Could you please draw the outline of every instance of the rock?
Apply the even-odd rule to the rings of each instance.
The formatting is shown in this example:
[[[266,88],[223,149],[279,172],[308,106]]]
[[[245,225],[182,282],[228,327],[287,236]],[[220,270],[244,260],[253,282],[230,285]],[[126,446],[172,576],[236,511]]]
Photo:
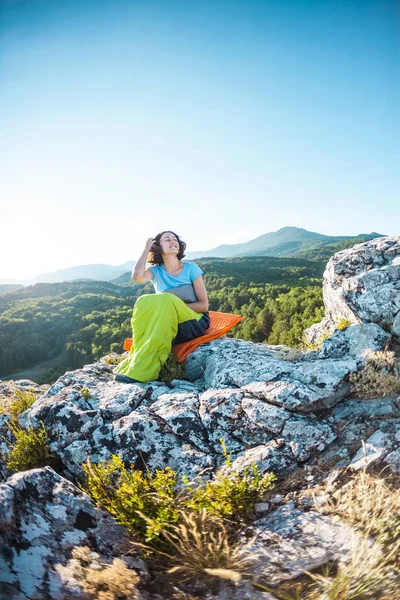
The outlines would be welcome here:
[[[240,582],[236,585],[221,584],[219,592],[215,594],[209,592],[204,596],[204,600],[278,600],[275,596],[268,592],[258,590],[249,583],[244,582]]]
[[[242,475],[245,469],[250,470],[253,464],[256,464],[260,473],[264,474],[268,472],[285,476],[295,469],[295,464],[292,459],[291,453],[285,447],[285,445],[281,446],[275,440],[267,444],[258,446],[240,453],[235,457],[233,457],[231,468]]]
[[[2,600],[21,600],[28,597],[38,600],[69,600],[74,593],[62,583],[56,569],[57,564],[65,564],[69,557],[74,546],[87,546],[105,558],[118,557],[125,553],[130,548],[124,529],[115,523],[109,514],[96,508],[88,497],[70,482],[60,476],[48,467],[15,474],[0,486],[0,526],[1,536],[0,567],[0,588]],[[143,569],[146,570],[143,562],[139,561]]]
[[[400,339],[400,310],[395,317],[393,322],[392,331],[393,335],[398,339]]]
[[[310,362],[294,363],[286,369],[291,371],[281,380],[277,376],[273,381],[259,382],[253,382],[242,387],[250,394],[291,411],[310,412],[314,410],[332,407],[349,393],[350,386],[347,380],[349,373],[357,371],[357,364],[355,360],[335,360],[327,359]]]
[[[249,419],[260,427],[274,434],[280,434],[287,420],[292,416],[290,412],[261,400],[248,395],[243,397],[242,406]]]
[[[313,324],[307,329],[303,332],[306,340],[308,344],[312,348],[319,348],[325,339],[329,338],[334,332],[336,327],[336,323],[332,322],[329,317],[324,317],[321,322]]]
[[[357,453],[351,462],[349,468],[354,471],[357,471],[383,462],[386,457],[391,454],[392,456],[389,462],[393,462],[395,469],[397,465],[396,460],[396,455],[394,452],[400,449],[400,429],[395,426],[388,431],[378,430],[370,437],[367,440],[363,446]]]
[[[383,351],[392,337],[378,325],[374,323],[363,323],[340,330],[336,330],[331,337],[324,340],[322,344],[322,348],[319,354],[319,358],[332,358],[336,359],[343,358],[347,356],[358,357],[362,357],[367,352]]]
[[[188,391],[189,392],[195,392],[204,391],[204,387],[203,389],[198,383],[196,383],[184,380],[179,380],[175,379],[171,381],[171,387],[180,392]]]
[[[2,480],[7,478],[11,473],[7,468],[6,465],[9,453],[9,446],[12,440],[12,435],[9,429],[9,425],[10,419],[6,414],[0,414],[0,479]]]
[[[325,318],[318,326],[314,326],[305,332],[306,338],[310,341],[316,339],[318,330],[320,336],[326,332],[332,332],[338,321],[345,320],[354,326],[360,322],[375,323],[398,337],[400,302],[400,236],[378,238],[339,252],[330,259],[324,272],[323,293],[325,309]]]
[[[288,442],[293,454],[294,458],[299,461],[307,461],[314,451],[322,452],[336,437],[334,433],[329,425],[316,422],[312,423],[306,419],[298,417],[293,417],[286,422],[282,432],[282,437]]]
[[[228,452],[236,452],[247,446],[255,445],[265,443],[272,439],[265,430],[261,428],[249,418],[242,405],[245,395],[243,391],[235,389],[224,389],[220,390],[209,390],[199,396],[200,404],[199,415],[208,437],[209,442],[212,446],[214,452],[222,454],[222,450],[221,439],[225,444]]]
[[[398,448],[398,449],[391,452],[385,456],[384,461],[389,467],[393,474],[400,474],[400,448]]]
[[[256,581],[265,581],[270,585],[275,586],[284,581],[293,579],[306,571],[311,571],[330,561],[345,560],[350,557],[354,548],[355,532],[346,524],[334,521],[330,516],[322,515],[312,510],[308,512],[295,508],[293,503],[289,502],[262,518],[245,532],[246,537],[258,536],[248,548],[249,555],[254,555],[257,561],[254,569]]]
[[[383,398],[369,399],[348,399],[336,405],[332,412],[333,422],[346,426],[352,423],[358,424],[365,423],[370,425],[372,420],[377,420],[377,426],[379,426],[379,419],[400,418],[400,399],[388,397]]]

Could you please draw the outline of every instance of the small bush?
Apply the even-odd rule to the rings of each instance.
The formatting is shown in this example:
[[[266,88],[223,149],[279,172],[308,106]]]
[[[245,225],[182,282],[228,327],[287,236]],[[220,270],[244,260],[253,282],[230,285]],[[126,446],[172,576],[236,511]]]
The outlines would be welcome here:
[[[116,558],[108,565],[104,565],[99,554],[93,552],[86,546],[82,547],[75,547],[72,552],[72,559],[65,566],[61,565],[57,565],[57,570],[62,579],[71,580],[71,578],[81,587],[82,593],[77,595],[74,590],[73,597],[79,600],[130,600],[139,599],[139,594],[137,588],[139,579],[135,571],[127,567],[123,560]]]
[[[111,365],[117,365],[124,360],[124,357],[121,355],[111,354],[104,356],[104,362]]]
[[[327,339],[331,337],[332,333],[324,332],[316,342],[312,343],[308,341],[303,333],[302,339],[300,345],[300,349],[303,353],[320,351],[322,347],[323,342]]]
[[[10,444],[10,448],[6,465],[6,467],[12,471],[24,471],[29,469],[55,465],[56,460],[50,451],[48,443],[47,433],[42,422],[41,429],[36,429],[29,427],[26,431],[19,425],[17,421],[10,422],[10,429],[15,439],[14,443]]]
[[[91,397],[90,390],[86,387],[85,387],[80,390],[82,397],[86,400],[87,400]]]
[[[112,514],[116,520],[130,531],[140,543],[146,544],[149,551],[165,548],[169,532],[179,525],[180,514],[189,512],[200,513],[206,511],[210,518],[221,518],[244,517],[252,510],[256,501],[272,488],[275,476],[271,474],[260,475],[256,465],[240,475],[231,469],[224,473],[220,470],[215,479],[198,486],[183,478],[184,488],[177,491],[177,473],[168,467],[157,471],[153,474],[149,472],[144,473],[133,468],[126,469],[120,456],[114,455],[108,463],[104,461],[96,465],[91,463],[90,458],[83,466],[87,480],[81,487],[97,503]]]
[[[393,352],[386,351],[380,352],[371,352],[366,355],[367,363],[359,372],[350,374],[349,379],[352,385],[352,393],[361,397],[368,398],[390,396],[395,394],[400,391],[400,360],[396,358]]]
[[[184,506],[194,511],[200,511],[204,509],[210,514],[226,518],[230,518],[234,516],[244,516],[252,511],[257,500],[271,490],[277,477],[270,473],[261,476],[255,463],[250,469],[245,469],[242,475],[232,470],[225,474],[219,471],[215,479],[208,481],[203,485],[195,487],[186,482],[187,489],[190,493],[188,499],[184,500]]]
[[[103,462],[97,465],[91,463],[90,458],[83,466],[87,480],[86,484],[80,487],[87,493],[103,508],[109,511],[117,521],[140,539],[147,542],[154,540],[169,524],[174,523],[178,520],[178,513],[175,500],[176,473],[168,467],[157,471],[153,476],[149,471],[144,474],[140,470],[126,468],[120,456],[114,454],[109,463]]]
[[[5,411],[11,418],[12,421],[16,421],[19,415],[32,406],[36,399],[36,395],[34,393],[20,390],[16,390],[15,393],[16,399],[8,405]]]
[[[343,330],[351,326],[352,326],[352,322],[350,320],[343,318],[337,322],[336,327],[337,330]]]
[[[175,379],[184,379],[183,375],[184,371],[183,367],[183,363],[179,363],[176,357],[171,353],[166,362],[161,369],[158,380],[164,383],[169,386],[171,382]]]

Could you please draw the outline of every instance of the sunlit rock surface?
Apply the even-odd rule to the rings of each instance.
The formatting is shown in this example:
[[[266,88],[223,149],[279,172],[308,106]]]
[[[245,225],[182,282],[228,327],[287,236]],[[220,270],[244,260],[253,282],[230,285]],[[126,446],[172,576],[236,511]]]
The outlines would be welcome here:
[[[169,385],[155,380],[141,385],[115,382],[112,366],[105,359],[61,376],[52,386],[38,386],[28,381],[0,382],[0,396],[6,405],[17,389],[32,389],[38,399],[18,419],[24,429],[45,424],[51,449],[59,461],[59,475],[48,467],[11,475],[6,466],[10,436],[7,415],[0,415],[0,558],[0,598],[19,600],[28,597],[43,600],[74,597],[66,582],[61,581],[55,565],[69,560],[73,545],[87,545],[108,560],[122,553],[124,533],[75,486],[83,479],[82,464],[88,456],[96,463],[118,453],[127,464],[153,471],[169,466],[187,479],[212,478],[218,468],[226,469],[226,451],[233,468],[241,474],[257,463],[260,473],[273,472],[280,480],[314,469],[325,476],[341,468],[353,471],[373,467],[400,474],[400,396],[367,399],[351,397],[350,378],[365,366],[368,353],[381,351],[400,338],[400,238],[380,238],[337,254],[328,262],[324,282],[325,320],[309,329],[307,335],[311,343],[320,342],[322,334],[330,334],[319,347],[303,355],[285,347],[253,343],[225,337],[199,347],[185,362],[185,379],[175,380]],[[349,556],[351,532],[347,526],[315,511],[312,506],[300,507],[290,502],[276,508],[273,500],[261,503],[250,530],[259,534],[253,550],[261,553],[259,567],[276,584],[331,561]],[[273,595],[239,585],[222,587],[217,595],[204,591],[206,600],[250,598],[273,600]],[[146,579],[146,566],[133,562],[128,565]],[[146,600],[161,600],[157,594]],[[342,319],[341,329],[335,329]]]

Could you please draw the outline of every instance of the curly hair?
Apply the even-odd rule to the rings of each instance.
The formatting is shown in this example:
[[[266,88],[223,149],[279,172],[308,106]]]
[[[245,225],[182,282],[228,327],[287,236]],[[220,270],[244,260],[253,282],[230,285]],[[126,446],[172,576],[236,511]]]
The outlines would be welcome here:
[[[163,265],[162,251],[160,243],[160,239],[164,233],[170,233],[174,235],[177,239],[179,244],[179,251],[176,257],[180,260],[185,257],[186,244],[177,234],[170,230],[165,230],[155,236],[153,244],[149,253],[147,262],[153,265]]]

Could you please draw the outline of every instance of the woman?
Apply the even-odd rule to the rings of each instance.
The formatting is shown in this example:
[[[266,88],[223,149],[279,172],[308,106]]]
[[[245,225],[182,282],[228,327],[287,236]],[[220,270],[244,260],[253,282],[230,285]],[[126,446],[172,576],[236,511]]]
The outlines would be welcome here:
[[[140,296],[136,302],[131,320],[132,330],[132,347],[129,356],[114,369],[116,380],[130,382],[134,381],[145,382],[157,379],[162,366],[166,361],[170,353],[172,345],[188,341],[203,334],[209,326],[208,299],[202,276],[202,270],[195,263],[181,262],[187,245],[172,231],[163,231],[154,238],[148,238],[143,252],[133,269],[132,276],[133,281],[144,283],[151,281],[157,294],[148,294]],[[146,260],[152,265],[146,269]]]

